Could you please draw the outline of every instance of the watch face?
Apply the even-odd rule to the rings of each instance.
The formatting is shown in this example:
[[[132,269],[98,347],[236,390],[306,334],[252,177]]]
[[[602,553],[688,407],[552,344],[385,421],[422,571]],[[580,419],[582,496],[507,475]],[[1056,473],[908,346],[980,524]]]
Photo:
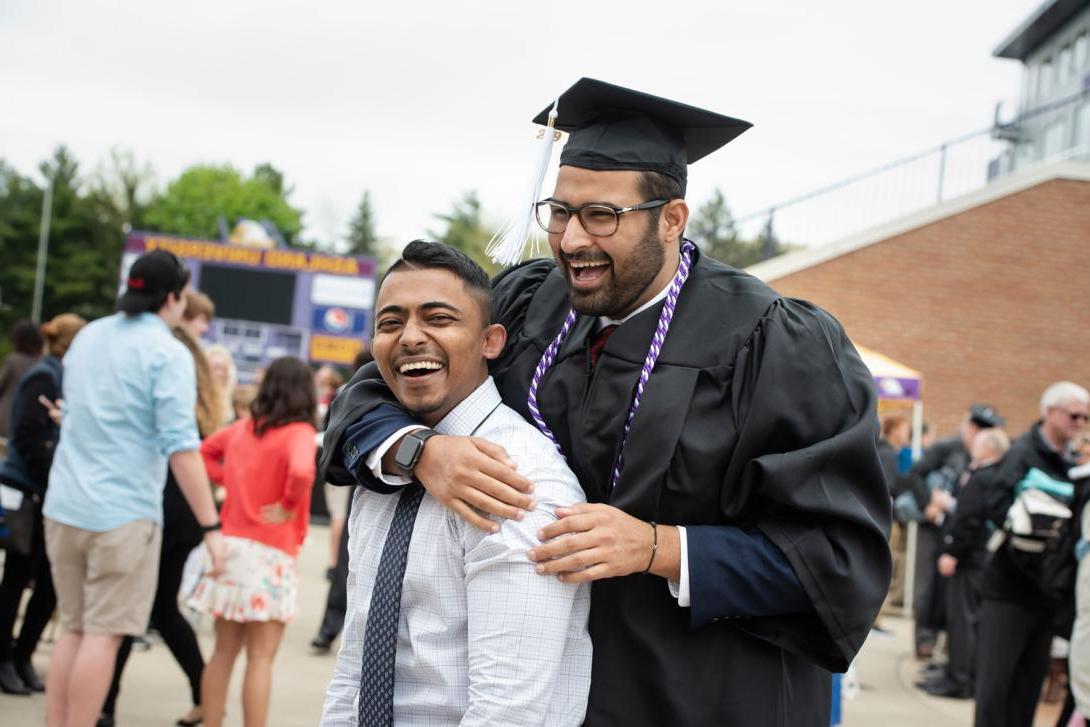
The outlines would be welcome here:
[[[422,442],[411,433],[404,438],[395,455],[395,463],[407,472],[414,466],[419,455],[422,444]]]

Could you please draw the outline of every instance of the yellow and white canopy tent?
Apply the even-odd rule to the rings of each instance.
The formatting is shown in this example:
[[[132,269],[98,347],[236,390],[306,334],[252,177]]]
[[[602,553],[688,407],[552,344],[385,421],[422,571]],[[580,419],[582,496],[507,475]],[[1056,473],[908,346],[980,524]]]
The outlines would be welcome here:
[[[914,458],[919,456],[923,419],[922,390],[923,378],[921,373],[902,364],[885,355],[862,346],[856,346],[864,363],[871,372],[879,395],[879,413],[911,407],[912,433],[912,444]]]

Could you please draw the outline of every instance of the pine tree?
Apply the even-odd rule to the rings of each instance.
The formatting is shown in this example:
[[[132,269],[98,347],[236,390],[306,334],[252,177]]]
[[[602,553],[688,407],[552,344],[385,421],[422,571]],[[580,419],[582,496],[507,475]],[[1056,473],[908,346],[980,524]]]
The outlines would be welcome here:
[[[349,230],[347,236],[349,254],[378,257],[377,247],[378,239],[375,229],[374,220],[374,214],[369,191],[365,191],[349,224]]]

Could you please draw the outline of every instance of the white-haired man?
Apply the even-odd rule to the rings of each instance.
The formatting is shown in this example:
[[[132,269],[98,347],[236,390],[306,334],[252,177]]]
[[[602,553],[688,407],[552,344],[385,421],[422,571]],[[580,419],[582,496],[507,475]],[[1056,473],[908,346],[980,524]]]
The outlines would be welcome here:
[[[982,591],[983,598],[978,635],[975,726],[980,727],[1028,726],[1032,724],[1040,687],[1048,665],[1054,619],[1061,604],[1044,594],[1033,577],[1018,567],[1004,549],[999,548],[985,570]],[[1033,468],[1054,480],[1069,482],[1069,470],[1074,463],[1069,446],[1087,422],[1090,396],[1085,388],[1070,382],[1059,382],[1048,387],[1042,396],[1040,406],[1041,419],[1013,443],[1000,465],[996,485],[1008,494],[992,514],[992,522],[1001,525],[1007,508],[1013,500],[1017,486]]]

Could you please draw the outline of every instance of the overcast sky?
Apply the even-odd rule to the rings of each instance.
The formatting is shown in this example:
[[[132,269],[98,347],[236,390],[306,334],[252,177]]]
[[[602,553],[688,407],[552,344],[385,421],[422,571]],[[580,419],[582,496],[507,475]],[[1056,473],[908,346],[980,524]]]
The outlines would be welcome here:
[[[1038,0],[918,0],[912,4],[867,1],[621,2],[316,2],[197,0],[181,2],[0,0],[0,156],[29,175],[59,142],[71,146],[86,172],[120,145],[154,166],[161,185],[195,162],[229,162],[248,173],[262,160],[274,163],[294,186],[293,203],[305,210],[306,235],[325,241],[340,240],[362,191],[371,190],[379,235],[403,242],[440,227],[434,219],[467,190],[477,189],[489,216],[499,222],[520,201],[533,153],[532,116],[580,76],[595,77],[750,120],[755,128],[690,169],[689,201],[696,207],[718,185],[740,215],[990,124],[996,101],[1017,99],[1021,65],[990,55],[997,44],[1037,7]]]

